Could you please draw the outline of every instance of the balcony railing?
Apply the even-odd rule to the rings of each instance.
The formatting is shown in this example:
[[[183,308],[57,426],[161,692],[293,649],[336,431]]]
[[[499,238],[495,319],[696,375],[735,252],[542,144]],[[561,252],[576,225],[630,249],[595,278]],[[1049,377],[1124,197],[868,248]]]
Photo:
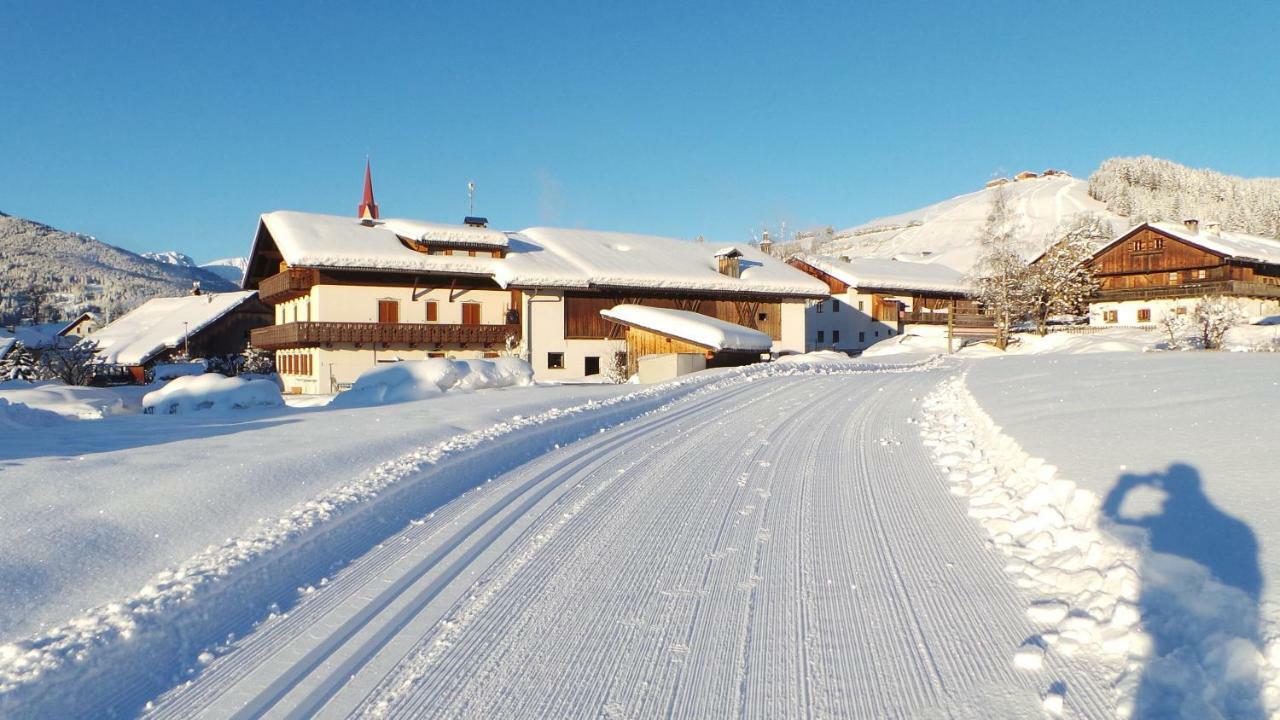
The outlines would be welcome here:
[[[900,322],[906,324],[921,324],[944,325],[948,324],[948,312],[940,312],[902,311],[899,316]],[[993,319],[983,315],[957,313],[954,318],[954,327],[965,327],[988,328],[993,327]]]
[[[260,299],[265,303],[276,304],[294,299],[306,295],[318,281],[318,270],[306,268],[290,268],[275,275],[266,278],[260,281],[258,290]]]
[[[1142,300],[1164,298],[1210,295],[1218,295],[1280,298],[1280,286],[1263,283],[1230,280],[1204,282],[1182,283],[1175,285],[1159,285],[1140,288],[1122,288],[1098,290],[1095,300],[1103,301]]]
[[[293,322],[254,329],[250,340],[254,347],[269,350],[305,347],[316,347],[340,344],[368,345],[377,347],[394,346],[462,345],[467,346],[504,346],[509,337],[519,340],[522,327],[518,324],[489,325],[471,324],[315,322]]]

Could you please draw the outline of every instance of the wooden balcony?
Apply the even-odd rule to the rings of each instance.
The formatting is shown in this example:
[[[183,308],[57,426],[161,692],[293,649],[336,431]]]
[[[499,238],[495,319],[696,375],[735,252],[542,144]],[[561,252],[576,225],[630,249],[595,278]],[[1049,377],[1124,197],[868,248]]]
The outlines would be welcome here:
[[[323,347],[341,344],[378,347],[396,347],[443,346],[504,347],[508,337],[520,338],[521,328],[520,324],[480,325],[420,323],[293,322],[254,329],[250,338],[254,347],[269,350],[308,347]]]
[[[1273,298],[1280,298],[1280,286],[1263,283],[1233,280],[1184,283],[1173,285],[1156,285],[1140,288],[1123,288],[1098,290],[1094,301],[1111,301],[1144,300],[1165,298],[1194,297],[1218,295]]]
[[[291,268],[260,281],[258,290],[260,300],[265,303],[276,304],[294,299],[308,294],[310,290],[318,281],[318,271],[310,268]]]

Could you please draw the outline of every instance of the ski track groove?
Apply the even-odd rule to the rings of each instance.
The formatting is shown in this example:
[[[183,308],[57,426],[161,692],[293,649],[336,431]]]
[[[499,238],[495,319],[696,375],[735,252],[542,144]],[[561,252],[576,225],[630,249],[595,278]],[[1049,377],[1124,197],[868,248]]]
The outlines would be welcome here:
[[[548,453],[450,502],[346,566],[284,616],[269,620],[206,668],[196,680],[161,697],[151,712],[155,717],[292,717],[313,712],[328,717],[954,717],[982,709],[983,687],[1011,688],[1034,700],[1054,681],[1064,681],[1072,717],[1109,717],[1111,692],[1085,662],[1048,655],[1042,672],[1015,670],[1012,653],[1035,629],[1023,613],[1027,603],[919,440],[913,397],[922,397],[942,373],[926,372],[766,378],[639,418]],[[335,637],[245,706],[233,691],[292,642],[328,625],[324,621],[369,588],[380,588],[356,628],[348,617]]]

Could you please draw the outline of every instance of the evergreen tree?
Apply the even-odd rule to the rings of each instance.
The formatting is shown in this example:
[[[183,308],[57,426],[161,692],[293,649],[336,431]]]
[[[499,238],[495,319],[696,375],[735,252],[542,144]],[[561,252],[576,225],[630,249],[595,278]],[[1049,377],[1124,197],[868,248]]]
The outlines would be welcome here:
[[[9,380],[23,380],[29,382],[34,382],[41,379],[40,369],[35,356],[25,345],[17,341],[0,363],[0,381]]]

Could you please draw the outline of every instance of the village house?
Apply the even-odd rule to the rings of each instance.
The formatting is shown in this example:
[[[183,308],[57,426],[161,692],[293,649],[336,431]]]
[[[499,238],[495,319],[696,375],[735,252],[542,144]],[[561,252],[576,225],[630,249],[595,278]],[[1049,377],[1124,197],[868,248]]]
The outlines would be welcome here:
[[[532,228],[517,232],[494,231],[483,218],[469,218],[460,226],[380,216],[367,171],[364,196],[355,218],[278,210],[260,216],[243,287],[258,290],[263,301],[274,307],[274,325],[253,331],[253,346],[274,352],[286,389],[299,393],[329,393],[345,389],[364,371],[379,363],[430,357],[483,358],[510,352],[528,356],[538,379],[577,379],[599,376],[626,351],[626,326],[606,319],[600,312],[625,304],[685,310],[764,332],[772,339],[772,352],[804,351],[805,301],[825,296],[826,286],[753,248],[715,246],[660,237],[576,229]]]
[[[822,281],[827,287],[829,297],[810,302],[806,311],[806,349],[856,353],[883,339],[899,334],[907,324],[946,324],[950,316],[964,331],[973,326],[990,327],[990,321],[979,317],[977,305],[967,297],[968,286],[962,273],[940,264],[907,262],[890,259],[834,257],[798,253],[787,260],[790,265]]]
[[[128,382],[143,382],[148,368],[179,358],[211,358],[241,354],[247,346],[251,330],[271,323],[271,310],[259,301],[256,292],[197,293],[185,296],[153,298],[95,332],[88,339],[97,343],[97,354],[104,366],[100,373],[105,378]]]
[[[1099,283],[1099,289],[1089,304],[1090,325],[1145,325],[1157,323],[1166,313],[1186,314],[1200,297],[1218,295],[1232,299],[1244,315],[1252,317],[1280,314],[1280,240],[1223,231],[1215,223],[1202,226],[1194,219],[1178,223],[1160,222],[1139,224],[1093,254],[1087,262]]]

